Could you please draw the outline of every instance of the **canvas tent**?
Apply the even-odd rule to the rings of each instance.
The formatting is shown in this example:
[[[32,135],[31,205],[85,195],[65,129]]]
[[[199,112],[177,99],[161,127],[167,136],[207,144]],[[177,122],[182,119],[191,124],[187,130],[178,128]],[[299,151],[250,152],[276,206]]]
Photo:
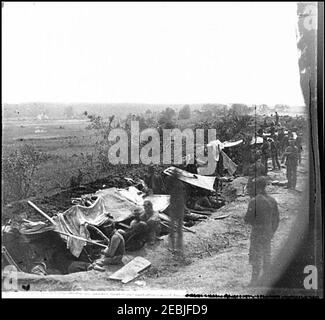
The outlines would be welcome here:
[[[97,197],[95,202],[89,207],[79,205],[75,205],[63,213],[59,213],[51,219],[55,222],[52,226],[42,223],[26,223],[20,230],[21,233],[27,235],[49,231],[50,229],[63,233],[78,236],[90,240],[90,236],[85,224],[86,223],[99,226],[105,222],[110,214],[115,222],[121,222],[131,217],[135,208],[143,205],[144,200],[150,200],[153,204],[154,211],[164,211],[169,205],[169,195],[154,195],[146,196],[135,187],[130,187],[126,189],[111,188],[100,190],[93,195]],[[73,255],[78,258],[87,242],[60,234],[62,238],[67,241],[67,247]]]
[[[170,176],[171,175],[175,172],[179,173],[178,174],[178,179],[182,181],[190,184],[194,186],[198,187],[212,191],[215,191],[213,187],[216,177],[197,175],[199,174],[193,174],[181,169],[174,167],[170,167],[164,170],[165,174]]]
[[[224,169],[226,169],[230,175],[232,175],[236,172],[237,168],[237,166],[228,156],[223,150],[226,148],[228,148],[240,145],[243,141],[244,140],[240,140],[232,142],[227,141],[221,142],[221,141],[217,139],[218,140],[213,140],[209,142],[206,146],[206,147],[211,149],[213,154],[213,157],[216,162],[219,162],[219,159],[221,155],[223,160]],[[199,174],[203,174],[203,172],[202,168],[198,168],[198,172]],[[199,157],[198,160],[202,160]],[[202,153],[202,150],[199,151]],[[200,147],[203,148],[203,146]]]

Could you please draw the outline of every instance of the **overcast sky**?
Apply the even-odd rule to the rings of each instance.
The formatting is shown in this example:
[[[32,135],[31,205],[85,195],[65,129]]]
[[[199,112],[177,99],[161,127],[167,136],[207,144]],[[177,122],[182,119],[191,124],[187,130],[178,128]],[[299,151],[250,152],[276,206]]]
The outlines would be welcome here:
[[[296,45],[296,27],[297,19],[295,3],[80,3],[50,3],[5,3],[2,12],[2,84],[3,102],[127,102],[160,103],[227,103],[240,102],[252,104],[266,103],[272,105],[279,103],[294,105],[304,105],[299,83],[298,56]]]

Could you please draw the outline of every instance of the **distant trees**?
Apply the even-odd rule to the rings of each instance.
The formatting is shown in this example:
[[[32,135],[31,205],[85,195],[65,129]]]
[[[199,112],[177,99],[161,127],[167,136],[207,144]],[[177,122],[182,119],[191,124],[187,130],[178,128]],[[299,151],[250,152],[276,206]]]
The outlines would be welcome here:
[[[238,115],[245,115],[249,114],[251,110],[250,109],[247,105],[243,104],[235,103],[236,104],[232,104],[231,109],[231,111]]]
[[[161,128],[166,129],[171,129],[175,127],[176,125],[175,118],[176,114],[175,110],[169,107],[168,107],[163,111],[162,111],[158,120],[158,124]]]
[[[227,106],[222,104],[204,104],[201,109],[200,115],[206,118],[213,118],[222,116],[226,115],[227,111]]]
[[[179,112],[178,119],[190,119],[191,115],[191,110],[189,105],[184,105],[180,110]]]

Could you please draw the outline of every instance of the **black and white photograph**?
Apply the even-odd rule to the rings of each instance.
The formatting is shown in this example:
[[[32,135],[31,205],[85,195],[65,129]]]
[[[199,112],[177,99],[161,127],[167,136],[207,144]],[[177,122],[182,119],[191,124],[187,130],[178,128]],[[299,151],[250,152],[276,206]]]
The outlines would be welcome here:
[[[2,29],[2,161],[1,176],[2,298],[203,298],[255,298],[276,297],[323,298],[323,227],[321,185],[320,120],[323,110],[323,99],[319,90],[323,77],[319,68],[322,60],[323,6],[317,2],[4,2],[1,7]],[[205,315],[208,306],[197,304],[163,308],[159,313],[173,315]],[[115,315],[148,315],[158,310],[137,309],[122,303]]]

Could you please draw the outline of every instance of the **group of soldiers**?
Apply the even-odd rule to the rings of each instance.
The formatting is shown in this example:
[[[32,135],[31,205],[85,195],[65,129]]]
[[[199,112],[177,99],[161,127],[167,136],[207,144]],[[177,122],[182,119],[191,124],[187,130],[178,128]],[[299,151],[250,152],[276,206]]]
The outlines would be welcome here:
[[[297,166],[301,163],[302,143],[302,137],[299,133],[295,138],[293,132],[288,131],[285,135],[284,128],[280,128],[276,133],[274,125],[272,122],[270,132],[267,137],[262,128],[258,130],[256,138],[260,138],[264,140],[259,148],[256,143],[252,148],[251,143],[251,137],[249,136],[245,137],[242,149],[243,161],[243,174],[249,176],[248,191],[250,194],[254,194],[254,189],[252,189],[252,183],[258,176],[266,176],[268,172],[268,162],[271,157],[272,163],[273,171],[281,170],[280,158],[282,164],[285,163],[287,180],[288,179],[287,188],[291,189],[295,189],[297,181]]]
[[[263,137],[263,143],[260,149],[255,151],[255,162],[249,167],[248,171],[249,177],[247,186],[248,192],[251,198],[244,221],[252,226],[250,240],[249,261],[252,266],[252,274],[251,281],[249,285],[254,287],[259,284],[259,280],[261,275],[265,277],[270,274],[271,256],[271,241],[279,225],[279,212],[277,202],[273,197],[267,194],[266,190],[267,180],[268,160],[271,155],[272,160],[273,170],[281,170],[281,166],[279,162],[279,157],[281,157],[281,162],[286,164],[287,189],[295,189],[297,181],[297,167],[301,162],[302,143],[300,134],[294,138],[293,133],[289,132],[286,136],[282,128],[275,135],[275,130],[272,130],[269,139],[263,135],[262,129],[257,133]],[[274,124],[270,129],[274,128]]]

